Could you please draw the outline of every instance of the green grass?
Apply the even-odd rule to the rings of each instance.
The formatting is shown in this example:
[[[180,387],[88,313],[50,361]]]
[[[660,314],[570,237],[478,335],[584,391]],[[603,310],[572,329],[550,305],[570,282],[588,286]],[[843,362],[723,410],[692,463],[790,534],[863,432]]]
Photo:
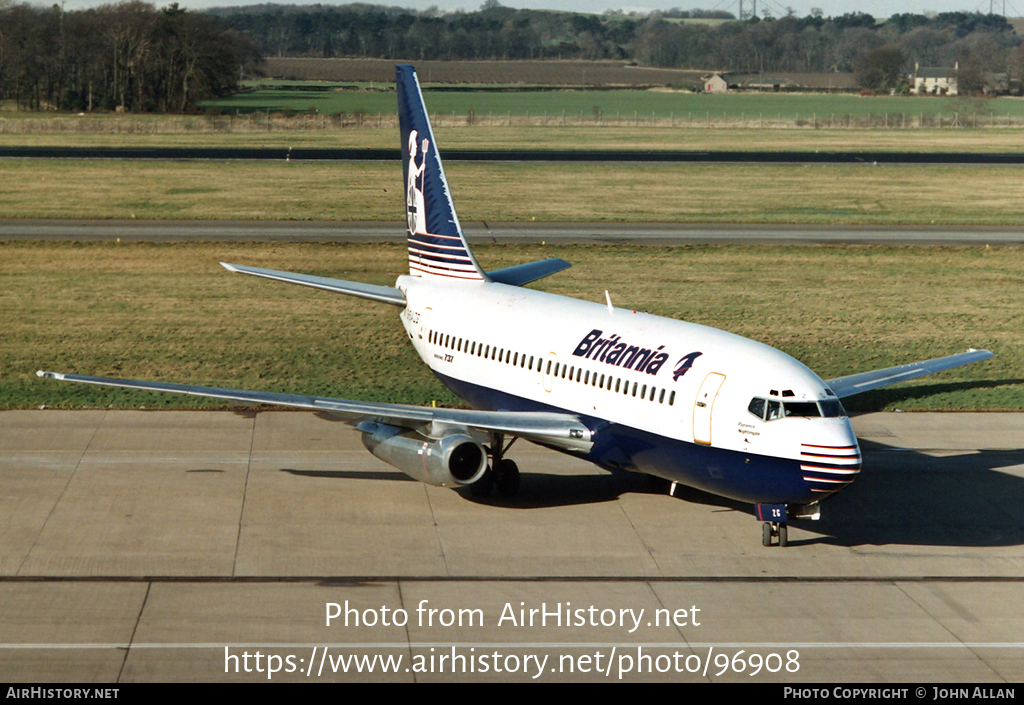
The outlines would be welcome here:
[[[222,260],[389,285],[407,267],[405,247],[397,245],[265,244],[146,244],[2,243],[0,251],[0,408],[81,407],[213,408],[223,406],[213,401],[61,384],[35,378],[36,369],[419,404],[456,404],[412,353],[393,307],[229,274],[216,264]],[[487,245],[474,248],[487,269],[554,255],[567,258],[575,267],[536,284],[537,288],[600,302],[607,288],[617,305],[723,328],[773,345],[797,357],[826,378],[984,347],[997,353],[992,360],[848,400],[851,410],[1024,410],[1024,248],[758,247],[575,247]]]
[[[448,163],[446,170],[462,220],[510,221],[699,222],[740,223],[1014,225],[1024,222],[1024,185],[1017,168],[994,166],[744,165],[528,163]],[[0,159],[0,218],[236,219],[289,220],[402,220],[401,166],[396,162],[208,162]]]
[[[564,114],[567,120],[592,119],[600,116],[607,120],[657,119],[664,120],[675,118],[680,126],[697,126],[709,120],[726,119],[730,120],[817,119],[822,125],[842,123],[847,117],[862,118],[887,114],[914,119],[918,117],[978,115],[982,125],[989,125],[993,118],[1024,117],[1024,101],[1009,99],[984,99],[885,96],[865,97],[847,94],[784,94],[764,93],[700,94],[661,90],[562,90],[495,92],[448,91],[440,88],[423,92],[431,116],[448,115],[467,116],[472,110],[478,118],[509,116],[560,119]],[[390,91],[360,91],[286,90],[270,85],[207,103],[204,107],[235,113],[290,110],[325,114],[354,113],[393,115],[396,110],[394,93]]]

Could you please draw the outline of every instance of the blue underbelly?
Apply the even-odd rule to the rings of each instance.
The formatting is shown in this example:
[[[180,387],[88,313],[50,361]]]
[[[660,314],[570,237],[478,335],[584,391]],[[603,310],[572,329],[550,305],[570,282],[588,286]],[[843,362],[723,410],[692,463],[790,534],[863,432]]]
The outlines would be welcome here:
[[[551,411],[576,414],[594,433],[594,444],[589,452],[578,456],[609,470],[626,470],[644,472],[724,497],[751,503],[805,504],[820,500],[829,493],[814,492],[803,478],[800,461],[747,453],[697,444],[656,434],[623,424],[615,423],[461,380],[433,371],[439,380],[454,393],[474,408],[492,410],[523,411]]]

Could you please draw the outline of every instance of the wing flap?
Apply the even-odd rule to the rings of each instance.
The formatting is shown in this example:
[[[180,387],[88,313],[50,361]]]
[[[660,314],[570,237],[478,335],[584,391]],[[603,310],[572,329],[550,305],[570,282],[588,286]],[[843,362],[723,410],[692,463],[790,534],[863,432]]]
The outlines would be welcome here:
[[[231,272],[246,274],[288,283],[311,287],[404,307],[406,302],[403,292],[395,288],[316,276],[265,269],[221,262],[221,265]]]
[[[995,355],[989,351],[971,349],[966,352],[944,357],[836,378],[824,381],[838,397],[842,398],[884,387],[941,371],[991,358]]]
[[[507,434],[547,443],[570,450],[587,451],[592,444],[592,431],[574,415],[551,412],[522,412],[451,409],[371,402],[267,392],[262,392],[145,381],[98,377],[39,371],[39,377],[61,381],[165,393],[174,393],[251,404],[265,404],[328,412],[354,425],[368,419],[413,429],[429,438],[440,435],[453,426]]]

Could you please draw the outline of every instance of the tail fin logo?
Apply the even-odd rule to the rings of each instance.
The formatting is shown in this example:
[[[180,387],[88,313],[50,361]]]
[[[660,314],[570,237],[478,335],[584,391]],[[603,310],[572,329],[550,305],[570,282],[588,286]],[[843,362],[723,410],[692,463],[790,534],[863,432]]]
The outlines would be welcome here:
[[[424,192],[425,169],[430,143],[430,139],[423,139],[422,144],[418,146],[418,133],[415,129],[409,133],[408,148],[409,159],[408,163],[407,204],[407,222],[409,232],[413,234],[427,234],[426,217],[426,210]],[[420,159],[418,165],[416,160],[419,153]]]
[[[396,82],[404,183],[410,274],[415,276],[482,281],[489,281],[472,254],[461,230],[419,85],[413,66],[397,65]]]

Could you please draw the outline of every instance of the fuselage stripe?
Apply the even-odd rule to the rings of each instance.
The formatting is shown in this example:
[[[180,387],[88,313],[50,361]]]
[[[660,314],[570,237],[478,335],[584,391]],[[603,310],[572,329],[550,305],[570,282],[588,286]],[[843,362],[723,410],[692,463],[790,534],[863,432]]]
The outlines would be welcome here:
[[[806,471],[817,472],[822,472],[845,475],[856,474],[860,472],[859,466],[856,468],[833,468],[809,465],[801,464],[801,469]]]
[[[830,484],[849,484],[854,480],[845,480],[839,479],[823,478],[804,476],[803,479],[810,482],[818,482]]]
[[[833,461],[850,461],[859,462],[861,458],[860,454],[854,455],[842,455],[826,454],[801,452],[800,454],[802,457],[827,459]]]

